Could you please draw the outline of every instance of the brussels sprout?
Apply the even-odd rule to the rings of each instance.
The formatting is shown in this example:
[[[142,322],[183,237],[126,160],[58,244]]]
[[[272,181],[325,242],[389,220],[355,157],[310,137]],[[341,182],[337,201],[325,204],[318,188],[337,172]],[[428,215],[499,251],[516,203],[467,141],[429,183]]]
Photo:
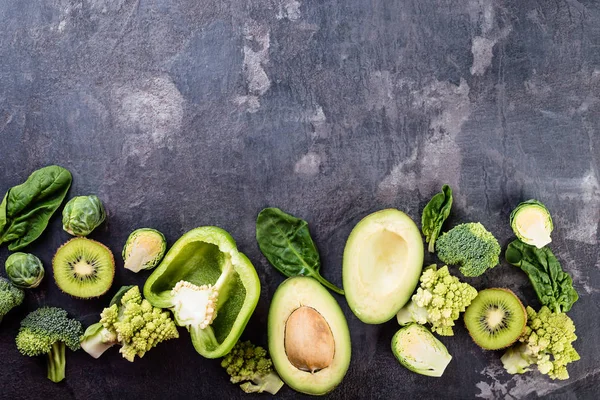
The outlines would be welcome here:
[[[451,360],[452,356],[448,352],[446,348],[428,329],[421,325],[416,324],[412,324],[400,329],[392,338],[392,351],[401,364],[413,372],[428,376],[436,377],[440,377]]]
[[[88,196],[78,196],[71,199],[65,206],[63,210],[63,217],[62,221],[64,230],[74,236],[86,236],[89,234],[105,220],[106,214],[102,203],[98,197],[93,194]]]
[[[20,288],[34,288],[38,286],[43,279],[45,271],[42,263],[39,258],[32,254],[18,252],[10,255],[5,262],[6,273],[14,285]]]
[[[136,273],[143,269],[153,269],[160,263],[165,253],[167,245],[166,240],[163,234],[155,229],[147,228],[141,228],[132,232],[129,236],[122,251],[122,255],[125,263],[124,267]]]
[[[540,249],[552,241],[550,235],[553,229],[553,224],[551,216],[544,204],[536,200],[532,199],[521,203],[513,210],[510,216],[510,223],[513,230],[518,239],[525,243],[536,247]]]

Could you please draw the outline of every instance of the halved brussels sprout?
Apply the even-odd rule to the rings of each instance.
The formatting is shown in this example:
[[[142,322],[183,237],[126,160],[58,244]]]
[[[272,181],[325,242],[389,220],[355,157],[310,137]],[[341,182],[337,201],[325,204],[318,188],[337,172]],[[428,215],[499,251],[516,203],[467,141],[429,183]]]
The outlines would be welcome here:
[[[162,233],[154,229],[148,228],[140,228],[131,233],[127,240],[122,252],[122,255],[125,263],[124,267],[136,273],[143,269],[146,270],[155,268],[161,261],[166,251],[167,246],[165,237]]]
[[[106,216],[105,210],[101,201],[97,196],[93,195],[87,196],[78,196],[71,199],[64,207],[62,215],[63,230],[74,236],[87,236],[105,220]]]
[[[552,241],[550,235],[553,229],[553,224],[551,216],[546,206],[539,201],[532,199],[521,203],[513,210],[510,216],[510,223],[513,230],[518,239],[525,243],[536,247],[540,249]]]
[[[44,277],[45,271],[42,263],[39,258],[32,254],[18,252],[10,255],[5,262],[5,266],[8,277],[14,285],[20,288],[35,288],[40,284]]]
[[[412,324],[400,329],[392,338],[392,351],[401,364],[413,372],[428,376],[436,377],[440,377],[451,360],[452,356],[448,352],[445,346],[424,326],[416,324]]]

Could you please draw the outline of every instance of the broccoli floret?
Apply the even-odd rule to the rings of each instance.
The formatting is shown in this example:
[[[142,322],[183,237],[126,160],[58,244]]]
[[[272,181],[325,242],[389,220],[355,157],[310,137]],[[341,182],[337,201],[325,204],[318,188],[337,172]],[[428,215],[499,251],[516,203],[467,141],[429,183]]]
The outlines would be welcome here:
[[[438,257],[441,261],[449,265],[460,265],[460,270],[463,275],[469,277],[474,277],[479,276],[489,269],[494,267],[499,264],[499,257],[501,250],[499,243],[493,235],[480,223],[466,223],[458,225],[438,238],[436,242],[436,249]]]
[[[250,341],[241,342],[240,340],[233,348],[221,361],[221,366],[225,368],[230,377],[230,381],[235,384],[243,382],[240,386],[243,391],[247,393],[258,393],[267,392],[275,395],[283,386],[283,382],[274,370],[272,362],[267,356],[266,350],[262,347],[253,345]]]
[[[572,320],[565,313],[553,312],[544,305],[537,314],[531,307],[527,307],[528,320],[525,332],[519,339],[519,343],[508,350],[501,359],[504,367],[511,374],[528,372],[530,366],[536,364],[539,372],[546,374],[552,379],[568,380],[569,376],[566,365],[581,358],[572,345],[577,338],[575,334],[575,326]]]
[[[34,356],[47,355],[48,377],[52,382],[59,382],[64,379],[66,361],[64,348],[68,347],[73,351],[80,349],[79,338],[83,330],[80,322],[67,316],[67,312],[63,309],[55,307],[44,307],[32,312],[21,322],[21,327],[16,338],[16,344],[19,351],[25,356]]]
[[[133,362],[136,355],[141,358],[148,351],[163,341],[180,337],[174,322],[170,317],[169,312],[153,306],[146,300],[142,298],[138,286],[134,286],[124,293],[120,301],[104,309],[99,322],[88,327],[81,339],[81,345],[84,350],[95,358],[99,357],[109,348],[116,344],[121,346],[120,352],[127,361]]]
[[[12,309],[17,306],[21,304],[24,298],[24,294],[23,290],[15,286],[8,280],[0,276],[0,322],[2,322],[3,317]]]
[[[477,290],[470,285],[462,282],[456,277],[450,274],[447,266],[437,269],[436,265],[431,265],[425,269],[420,278],[420,285],[416,293],[412,296],[412,300],[398,312],[397,319],[400,325],[406,325],[415,322],[419,324],[431,323],[431,330],[443,336],[453,336],[453,330],[454,322],[477,295]]]

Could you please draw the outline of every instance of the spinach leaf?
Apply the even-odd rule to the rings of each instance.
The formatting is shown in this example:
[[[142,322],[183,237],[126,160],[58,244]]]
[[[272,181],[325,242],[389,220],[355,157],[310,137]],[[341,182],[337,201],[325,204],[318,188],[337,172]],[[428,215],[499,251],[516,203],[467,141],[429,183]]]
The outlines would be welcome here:
[[[0,205],[0,244],[9,243],[8,249],[13,251],[22,249],[40,236],[46,227],[51,216],[58,208],[64,199],[71,184],[72,177],[69,171],[59,166],[54,165],[45,167],[33,172],[23,184],[15,186],[9,189]]]
[[[435,242],[441,231],[442,225],[449,215],[453,200],[451,188],[445,184],[442,188],[442,192],[435,194],[425,207],[422,214],[422,232],[426,239],[426,242],[429,243],[428,251],[432,253],[435,251]]]
[[[277,208],[266,208],[259,213],[256,223],[256,233],[257,241],[261,251],[273,266],[286,276],[291,277],[300,275],[313,277],[330,290],[343,295],[344,291],[324,279],[319,273],[320,259],[318,251],[310,235],[307,222],[286,213]]]
[[[566,312],[570,310],[572,305],[578,300],[578,294],[574,288],[571,276],[567,273],[563,271],[561,265],[548,247],[538,248],[524,243],[517,239],[508,245],[505,255],[506,260],[511,264],[521,268],[527,274],[542,305],[546,305],[554,312]]]

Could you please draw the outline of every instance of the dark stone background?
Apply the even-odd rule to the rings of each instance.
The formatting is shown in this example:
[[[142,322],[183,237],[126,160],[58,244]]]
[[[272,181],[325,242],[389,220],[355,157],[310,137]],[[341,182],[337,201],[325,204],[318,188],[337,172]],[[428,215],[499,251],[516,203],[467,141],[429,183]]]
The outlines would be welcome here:
[[[423,205],[446,182],[455,189],[455,205],[448,225],[479,220],[497,236],[503,247],[513,238],[507,216],[519,201],[534,197],[546,202],[555,220],[552,249],[573,278],[580,297],[571,312],[579,337],[575,344],[583,359],[569,367],[571,380],[556,383],[536,373],[513,377],[502,372],[500,353],[480,350],[460,325],[454,337],[442,339],[454,357],[443,378],[436,379],[415,375],[397,364],[389,348],[396,322],[367,327],[354,317],[343,297],[337,296],[351,328],[353,353],[350,371],[330,398],[596,398],[598,389],[600,272],[599,238],[600,8],[598,1],[450,0],[324,0],[178,0],[0,0],[0,192],[23,181],[37,167],[56,163],[71,169],[74,179],[70,196],[96,193],[109,209],[109,221],[91,235],[119,254],[130,231],[148,225],[164,232],[170,244],[190,228],[210,224],[225,227],[255,264],[263,285],[260,303],[243,336],[266,345],[267,310],[273,293],[283,277],[266,263],[255,244],[254,220],[261,207],[278,206],[309,221],[323,259],[323,275],[340,285],[343,245],[353,225],[369,212],[396,206],[418,221]],[[97,300],[75,300],[57,290],[49,268],[54,251],[69,238],[56,216],[43,236],[28,249],[42,259],[49,273],[39,289],[28,292],[25,304],[5,318],[0,329],[0,398],[74,398],[250,398],[229,382],[217,362],[197,356],[185,331],[179,340],[164,343],[131,365],[113,349],[96,361],[82,351],[68,354],[66,381],[56,385],[47,380],[44,359],[20,356],[13,342],[21,317],[40,305],[59,305],[89,325],[121,284],[143,283],[148,274],[124,271],[120,257],[112,293]],[[527,305],[540,306],[525,274],[504,262],[480,278],[468,281],[480,289],[499,285],[514,290]],[[278,397],[295,399],[300,395],[285,387]],[[8,255],[5,245],[0,250],[0,265]]]

